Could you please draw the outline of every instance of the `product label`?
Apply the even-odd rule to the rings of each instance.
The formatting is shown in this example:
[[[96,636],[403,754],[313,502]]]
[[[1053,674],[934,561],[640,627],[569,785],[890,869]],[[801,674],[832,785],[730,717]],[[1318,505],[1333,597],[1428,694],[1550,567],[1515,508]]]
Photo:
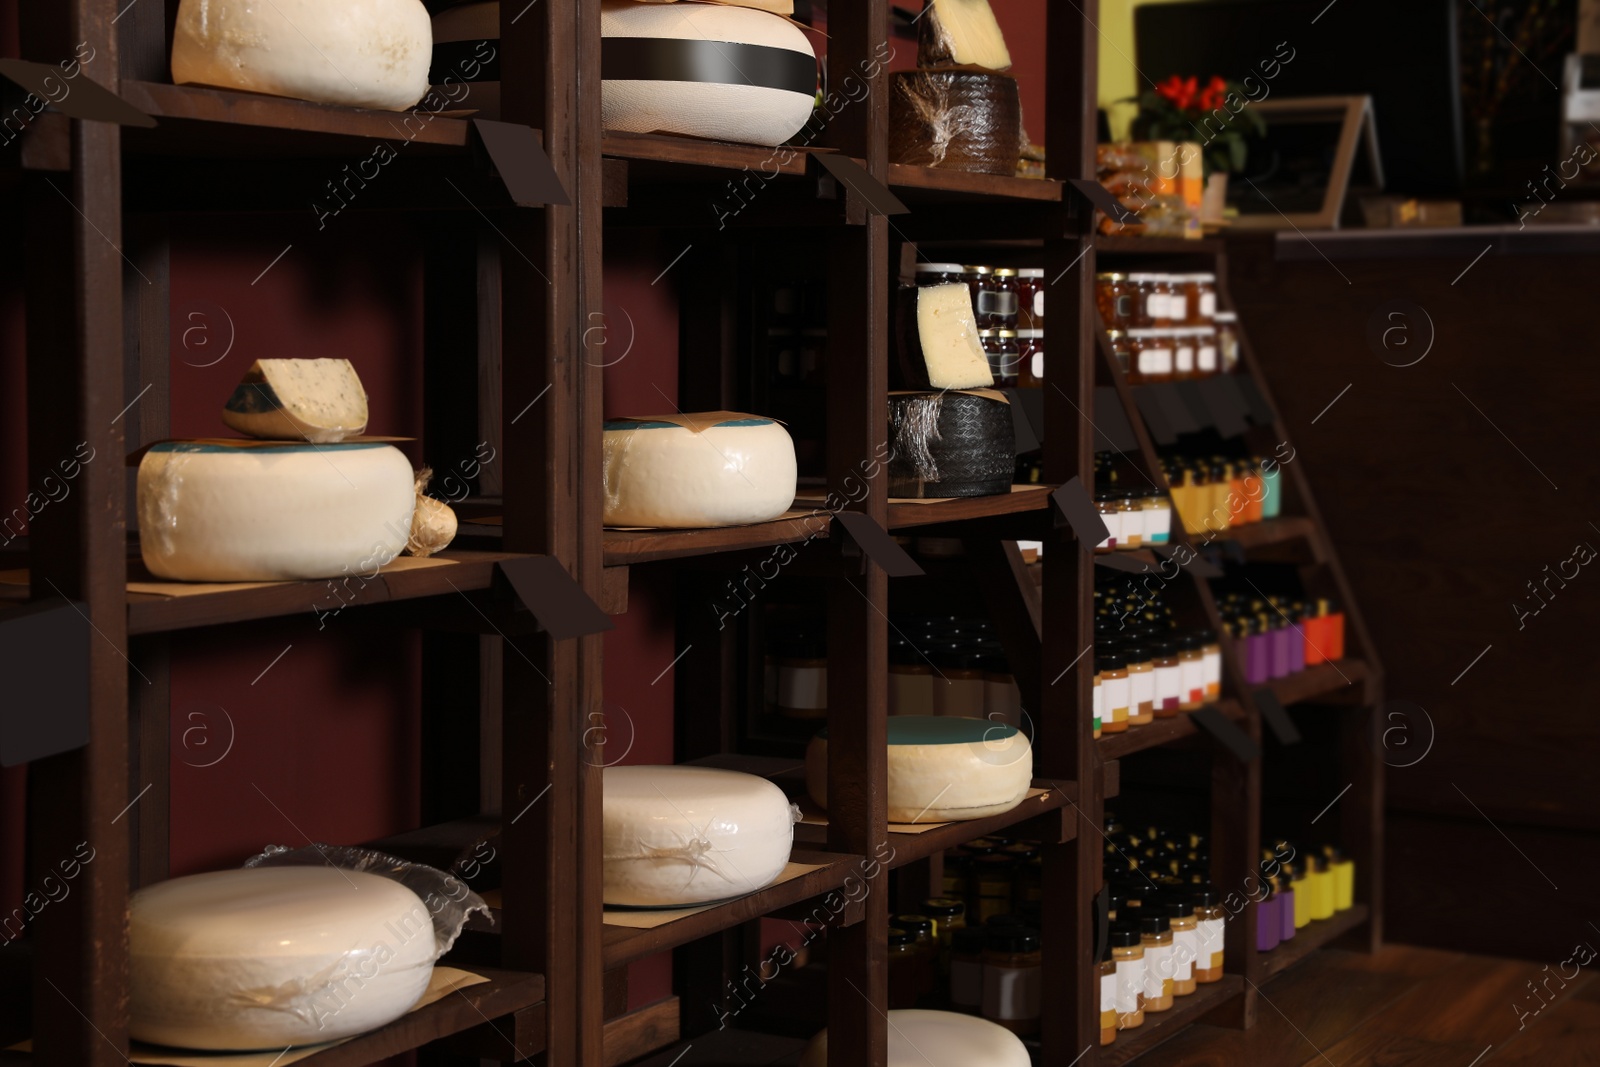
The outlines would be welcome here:
[[[982,966],[976,962],[952,961],[950,969],[950,994],[952,1003],[956,1005],[978,1007],[983,1001],[983,991]]]
[[[1132,306],[1131,294],[1116,297],[1115,306],[1116,315],[1123,320],[1131,316]],[[1045,318],[1044,305],[1044,290],[1041,288],[1033,294],[1032,307],[1034,318],[1041,321]]]
[[[1216,371],[1218,367],[1218,356],[1217,349],[1214,345],[1202,344],[1196,349],[1196,360],[1198,369],[1203,372],[1211,373]]]
[[[1203,684],[1207,689],[1220,684],[1221,666],[1221,652],[1204,652],[1201,659]]]
[[[1180,323],[1187,319],[1187,297],[1183,294],[1176,294],[1167,297],[1167,309],[1168,317]]]
[[[1014,318],[1018,310],[1018,298],[1016,292],[984,290],[978,293],[976,312],[980,316],[992,316]]]
[[[1163,375],[1172,373],[1173,359],[1172,349],[1151,347],[1141,350],[1138,355],[1138,371],[1144,375]]]
[[[1146,969],[1144,991],[1147,1001],[1163,996],[1165,983],[1172,981],[1174,963],[1171,945],[1152,946],[1148,944],[1144,946]]]
[[[1092,711],[1092,720],[1096,731],[1100,728],[1103,721],[1102,715],[1103,703],[1103,685],[1097,681],[1093,688]]]
[[[993,1019],[1018,1020],[1038,1018],[1040,1013],[1040,970],[1037,966],[1017,968],[986,966],[982,968],[983,995],[982,1012],[985,1017]]]
[[[1156,667],[1154,671],[1155,679],[1155,695],[1158,707],[1167,708],[1176,708],[1181,701],[1182,693],[1181,667],[1177,665],[1166,667]]]
[[[1153,669],[1130,673],[1131,691],[1130,701],[1132,707],[1141,707],[1153,705],[1155,689],[1154,674]]]
[[[1102,974],[1100,982],[1100,1012],[1115,1012],[1117,1008],[1117,980],[1115,972],[1108,974]]]
[[[1216,294],[1207,292],[1199,295],[1199,306],[1201,316],[1206,319],[1211,319],[1215,317],[1216,309]]]
[[[1146,962],[1143,958],[1135,960],[1116,960],[1116,976],[1117,986],[1116,1009],[1122,1015],[1130,1014],[1141,1010],[1145,993]]]
[[[1167,319],[1167,298],[1165,294],[1157,293],[1149,293],[1146,299],[1146,313],[1151,320]]]
[[[1201,659],[1197,658],[1192,660],[1185,660],[1180,663],[1182,691],[1187,694],[1186,699],[1191,702],[1204,700],[1204,686],[1203,669]]]
[[[1115,542],[1120,536],[1120,512],[1101,512],[1100,516],[1108,531],[1107,538],[1094,547],[1103,549],[1113,547]]]
[[[1146,539],[1156,543],[1167,543],[1170,535],[1171,519],[1171,508],[1165,507],[1144,512],[1145,534]]]
[[[1103,716],[1114,721],[1127,718],[1131,695],[1130,678],[1125,677],[1116,679],[1106,678],[1102,680],[1103,701],[1102,710]]]
[[[1222,967],[1224,955],[1224,935],[1225,919],[1202,919],[1197,922],[1198,945],[1197,950],[1203,969],[1216,969]]]
[[[779,672],[779,684],[778,703],[780,707],[794,709],[825,709],[827,705],[827,668],[796,667],[782,666]]]
[[[1044,374],[1044,353],[1041,349],[1034,352],[1031,358],[1031,369],[1032,377],[1036,380],[1043,380]]]
[[[1178,345],[1175,351],[1175,365],[1178,373],[1193,373],[1195,366],[1195,348],[1191,343],[1183,342]]]
[[[1198,930],[1175,930],[1173,931],[1174,943],[1173,949],[1174,971],[1174,980],[1187,981],[1193,977],[1193,969],[1199,953],[1199,941]]]

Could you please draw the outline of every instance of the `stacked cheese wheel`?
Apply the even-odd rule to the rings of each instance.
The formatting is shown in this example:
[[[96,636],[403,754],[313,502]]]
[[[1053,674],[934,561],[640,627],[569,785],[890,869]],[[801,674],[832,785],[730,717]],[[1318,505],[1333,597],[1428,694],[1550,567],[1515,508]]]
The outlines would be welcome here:
[[[895,716],[888,719],[888,820],[895,823],[944,822],[981,818],[1009,811],[1026,797],[1032,781],[1032,756],[1030,740],[1015,727],[986,719],[926,716]],[[806,755],[807,788],[812,798],[825,808],[828,802],[828,743],[826,729],[813,738]]]
[[[890,156],[894,163],[1014,176],[1021,150],[1021,104],[1016,79],[1000,72],[1012,65],[1001,31],[987,0],[926,0],[928,6],[920,19],[918,69],[892,74],[890,104]]]

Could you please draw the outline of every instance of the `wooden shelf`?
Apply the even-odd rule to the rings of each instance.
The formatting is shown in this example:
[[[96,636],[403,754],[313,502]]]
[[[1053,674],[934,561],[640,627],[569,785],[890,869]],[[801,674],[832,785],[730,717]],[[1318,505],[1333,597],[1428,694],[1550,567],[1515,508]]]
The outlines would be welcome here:
[[[1053,180],[1016,177],[893,164],[889,169],[889,183],[907,202],[965,202],[991,200],[1046,202],[1060,202],[1062,195],[1062,183]]]
[[[1315,524],[1308,518],[1300,516],[1286,516],[1259,522],[1229,527],[1225,534],[1216,538],[1218,542],[1230,541],[1246,549],[1286,543],[1299,539],[1310,540],[1315,534]]]
[[[1146,1012],[1144,1025],[1136,1029],[1119,1031],[1115,1043],[1099,1050],[1099,1064],[1103,1067],[1116,1067],[1129,1062],[1179,1033],[1184,1028],[1244,990],[1244,979],[1237,975],[1225,974],[1220,981],[1197,986],[1196,992],[1189,996],[1175,999],[1174,1007],[1167,1012],[1155,1013]]]
[[[370,153],[373,142],[404,143],[407,155],[463,152],[470,142],[470,119],[445,113],[367,110],[229,90],[124,80],[119,89],[124,100],[158,120],[156,128],[123,127],[124,144],[132,151],[159,154],[280,158],[302,156],[348,156],[355,152]]]
[[[310,1067],[362,1067],[407,1052],[439,1039],[491,1024],[494,1020],[543,1002],[545,994],[544,976],[473,966],[469,970],[491,980],[487,983],[471,986],[451,993],[436,1002],[404,1016],[386,1026],[297,1061]],[[523,1048],[505,1058],[509,1059],[537,1051]]]
[[[381,573],[369,580],[358,575],[336,580],[266,583],[240,583],[234,588],[220,586],[213,592],[167,595],[151,592],[128,592],[128,633],[145,634],[316,612],[322,614],[350,607],[436,596],[450,596],[491,587],[500,561],[524,557],[511,553],[447,549],[433,558],[452,561],[450,565]],[[179,593],[192,586],[188,583],[163,583]],[[129,570],[143,571],[136,563]]]
[[[1133,753],[1161,746],[1204,731],[1191,720],[1192,712],[1180,712],[1174,719],[1156,719],[1153,723],[1130,727],[1127,731],[1116,734],[1103,734],[1096,744],[1103,761],[1120,759]],[[1224,699],[1215,706],[1231,721],[1242,721],[1247,717],[1239,701]]]
[[[1319,949],[1325,947],[1343,935],[1364,924],[1370,915],[1366,904],[1358,903],[1326,920],[1314,921],[1297,931],[1293,939],[1266,953],[1257,953],[1262,960],[1259,981],[1263,981],[1291,967]]]
[[[604,156],[642,164],[635,173],[653,178],[688,180],[705,177],[726,178],[726,172],[752,171],[767,181],[779,176],[800,177],[806,174],[809,153],[831,151],[823,148],[770,147],[712,141],[661,134],[639,134],[609,131],[602,135],[601,150]],[[714,175],[696,172],[725,172]]]
[[[640,958],[676,947],[841,888],[848,877],[863,870],[862,857],[796,847],[791,854],[791,862],[824,865],[817,869],[731,901],[710,907],[657,927],[645,929],[603,925],[603,965],[608,970]]]
[[[1272,681],[1260,688],[1270,689],[1284,706],[1303,701],[1312,701],[1337,694],[1342,690],[1364,683],[1370,675],[1366,664],[1358,659],[1346,658],[1338,661],[1320,664]]]

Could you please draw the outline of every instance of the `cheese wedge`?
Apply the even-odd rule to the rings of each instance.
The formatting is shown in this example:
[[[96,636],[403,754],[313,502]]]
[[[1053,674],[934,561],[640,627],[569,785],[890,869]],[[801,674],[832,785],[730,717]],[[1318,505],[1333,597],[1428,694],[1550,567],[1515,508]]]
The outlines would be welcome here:
[[[998,71],[1008,69],[1012,62],[1003,35],[988,0],[929,0],[929,8],[920,19],[918,67],[931,68],[951,65],[976,66]]]
[[[920,288],[917,292],[917,315],[918,337],[929,384],[936,389],[964,389],[992,386],[994,381],[988,360],[980,342],[969,290],[965,283],[950,284]]]
[[[254,363],[225,405],[222,421],[232,429],[259,439],[335,443],[363,433],[368,419],[367,397],[351,361],[339,359],[262,359]]]

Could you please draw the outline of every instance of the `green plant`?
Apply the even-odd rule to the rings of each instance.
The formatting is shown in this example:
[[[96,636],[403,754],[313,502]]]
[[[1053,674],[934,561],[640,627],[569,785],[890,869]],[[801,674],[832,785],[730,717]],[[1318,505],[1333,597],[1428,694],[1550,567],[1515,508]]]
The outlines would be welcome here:
[[[1214,75],[1202,88],[1197,77],[1184,78],[1175,74],[1136,98],[1140,110],[1133,122],[1133,134],[1139,140],[1165,140],[1200,143],[1206,175],[1216,171],[1237,173],[1243,171],[1248,157],[1248,138],[1265,134],[1265,122],[1249,106],[1252,101],[1239,85]]]

